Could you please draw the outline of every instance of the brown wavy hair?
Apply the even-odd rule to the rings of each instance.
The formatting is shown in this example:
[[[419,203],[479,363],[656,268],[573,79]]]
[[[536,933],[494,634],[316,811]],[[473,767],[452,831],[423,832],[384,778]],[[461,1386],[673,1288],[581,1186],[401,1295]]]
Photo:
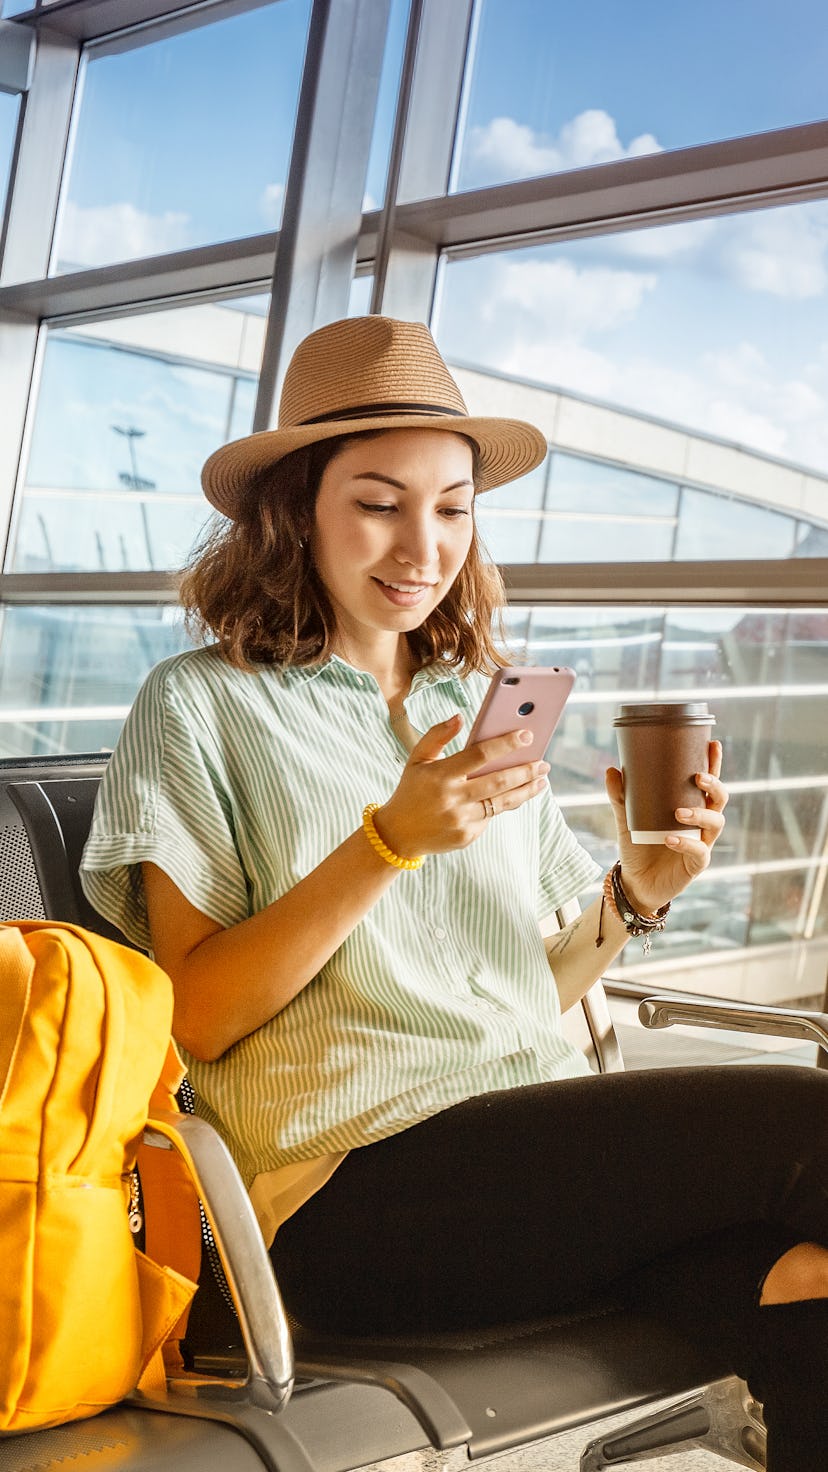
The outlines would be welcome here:
[[[179,590],[189,632],[203,643],[215,640],[220,654],[235,667],[249,669],[256,664],[309,666],[324,661],[333,651],[337,626],[327,593],[312,560],[309,543],[317,494],[324,469],[355,434],[322,441],[290,454],[261,474],[237,520],[214,520],[183,571]],[[505,642],[502,618],[506,592],[498,569],[488,561],[475,524],[468,556],[452,586],[441,602],[407,638],[416,669],[437,661],[466,670],[492,672],[509,661],[498,645]],[[473,452],[473,478],[477,484],[478,448],[470,441]]]

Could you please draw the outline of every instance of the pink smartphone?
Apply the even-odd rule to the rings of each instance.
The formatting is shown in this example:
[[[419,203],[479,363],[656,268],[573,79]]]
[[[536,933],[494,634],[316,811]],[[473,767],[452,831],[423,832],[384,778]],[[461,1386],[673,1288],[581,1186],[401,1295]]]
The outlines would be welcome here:
[[[507,667],[495,673],[469,735],[466,745],[520,729],[529,729],[533,735],[533,743],[483,766],[471,775],[477,776],[529,761],[542,759],[559,720],[575,680],[575,672],[569,667],[540,666],[536,667]]]

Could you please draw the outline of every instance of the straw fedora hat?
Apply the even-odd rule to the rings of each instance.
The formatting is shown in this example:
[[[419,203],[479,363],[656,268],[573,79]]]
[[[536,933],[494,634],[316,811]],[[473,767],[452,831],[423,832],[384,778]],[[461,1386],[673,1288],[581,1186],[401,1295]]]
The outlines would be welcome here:
[[[316,330],[299,344],[288,367],[282,391],[277,429],[259,432],[221,447],[209,457],[202,471],[203,490],[211,504],[231,519],[238,514],[252,485],[258,482],[262,472],[295,450],[325,439],[360,432],[417,427],[457,432],[473,440],[480,450],[480,491],[488,490],[523,475],[543,460],[548,446],[538,428],[520,420],[470,416],[458,388],[425,324],[375,316],[340,320]]]

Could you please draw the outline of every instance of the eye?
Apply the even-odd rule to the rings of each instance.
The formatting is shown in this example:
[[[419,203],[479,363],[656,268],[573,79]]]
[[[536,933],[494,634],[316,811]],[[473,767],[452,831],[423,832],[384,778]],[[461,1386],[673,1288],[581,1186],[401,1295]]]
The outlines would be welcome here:
[[[391,503],[367,503],[360,500],[357,504],[360,510],[370,513],[385,514],[395,511],[396,507]]]
[[[453,519],[470,516],[470,509],[463,507],[443,507],[441,510],[441,515],[448,519]]]

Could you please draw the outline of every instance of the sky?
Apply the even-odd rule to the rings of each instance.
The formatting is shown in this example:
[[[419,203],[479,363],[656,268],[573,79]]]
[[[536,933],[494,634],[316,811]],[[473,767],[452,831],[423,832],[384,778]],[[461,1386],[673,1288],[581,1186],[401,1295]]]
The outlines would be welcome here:
[[[448,357],[617,404],[828,474],[828,202],[819,201],[449,262],[443,270],[434,330]],[[828,15],[821,0],[697,0],[692,6],[655,0],[595,0],[584,6],[556,0],[483,0],[463,110],[453,187],[466,188],[815,120],[828,111]],[[128,49],[89,51],[57,251],[63,267],[100,264],[276,228],[280,219],[310,0],[284,1]],[[162,365],[89,346],[73,350],[57,342],[48,350],[28,483],[115,488],[127,448],[110,429],[129,408],[150,426],[140,441],[141,469],[161,489],[197,490],[194,466],[226,423],[225,386],[199,367]],[[394,0],[366,193],[367,208],[381,202],[407,12],[407,0]],[[231,433],[246,433],[253,390],[246,390],[236,408]],[[0,177],[2,173],[4,110],[0,104]],[[190,354],[183,312],[182,353]]]
[[[436,327],[443,350],[453,359],[567,389],[600,401],[627,407],[828,474],[828,202],[818,202],[551,245],[452,263],[445,268]]]
[[[514,145],[522,141],[526,172],[547,172],[556,167],[556,152],[569,162],[590,163],[590,148],[572,148],[564,132],[581,115],[595,111],[612,118],[623,148],[647,153],[646,141],[654,138],[659,148],[673,148],[821,119],[826,113],[825,79],[828,68],[828,20],[823,0],[667,0],[590,0],[590,4],[573,4],[563,0],[485,0],[481,6],[474,72],[467,102],[466,143],[458,183],[465,188],[511,175],[498,165],[496,121],[504,120],[503,136]],[[488,160],[484,149],[486,129],[490,132]]]
[[[828,203],[819,202],[529,249],[449,264],[444,271],[436,329],[442,347],[453,357],[637,410],[828,473]],[[828,113],[828,14],[821,0],[697,0],[692,6],[653,0],[598,0],[580,7],[539,0],[484,0],[453,186],[469,188],[818,120]]]
[[[91,49],[83,81],[82,101],[58,245],[59,269],[100,264],[273,230],[280,225],[311,0],[281,0],[273,4],[159,39],[132,50]],[[407,16],[407,0],[392,0],[391,20],[366,189],[366,207],[376,207],[383,198],[398,73]]]

